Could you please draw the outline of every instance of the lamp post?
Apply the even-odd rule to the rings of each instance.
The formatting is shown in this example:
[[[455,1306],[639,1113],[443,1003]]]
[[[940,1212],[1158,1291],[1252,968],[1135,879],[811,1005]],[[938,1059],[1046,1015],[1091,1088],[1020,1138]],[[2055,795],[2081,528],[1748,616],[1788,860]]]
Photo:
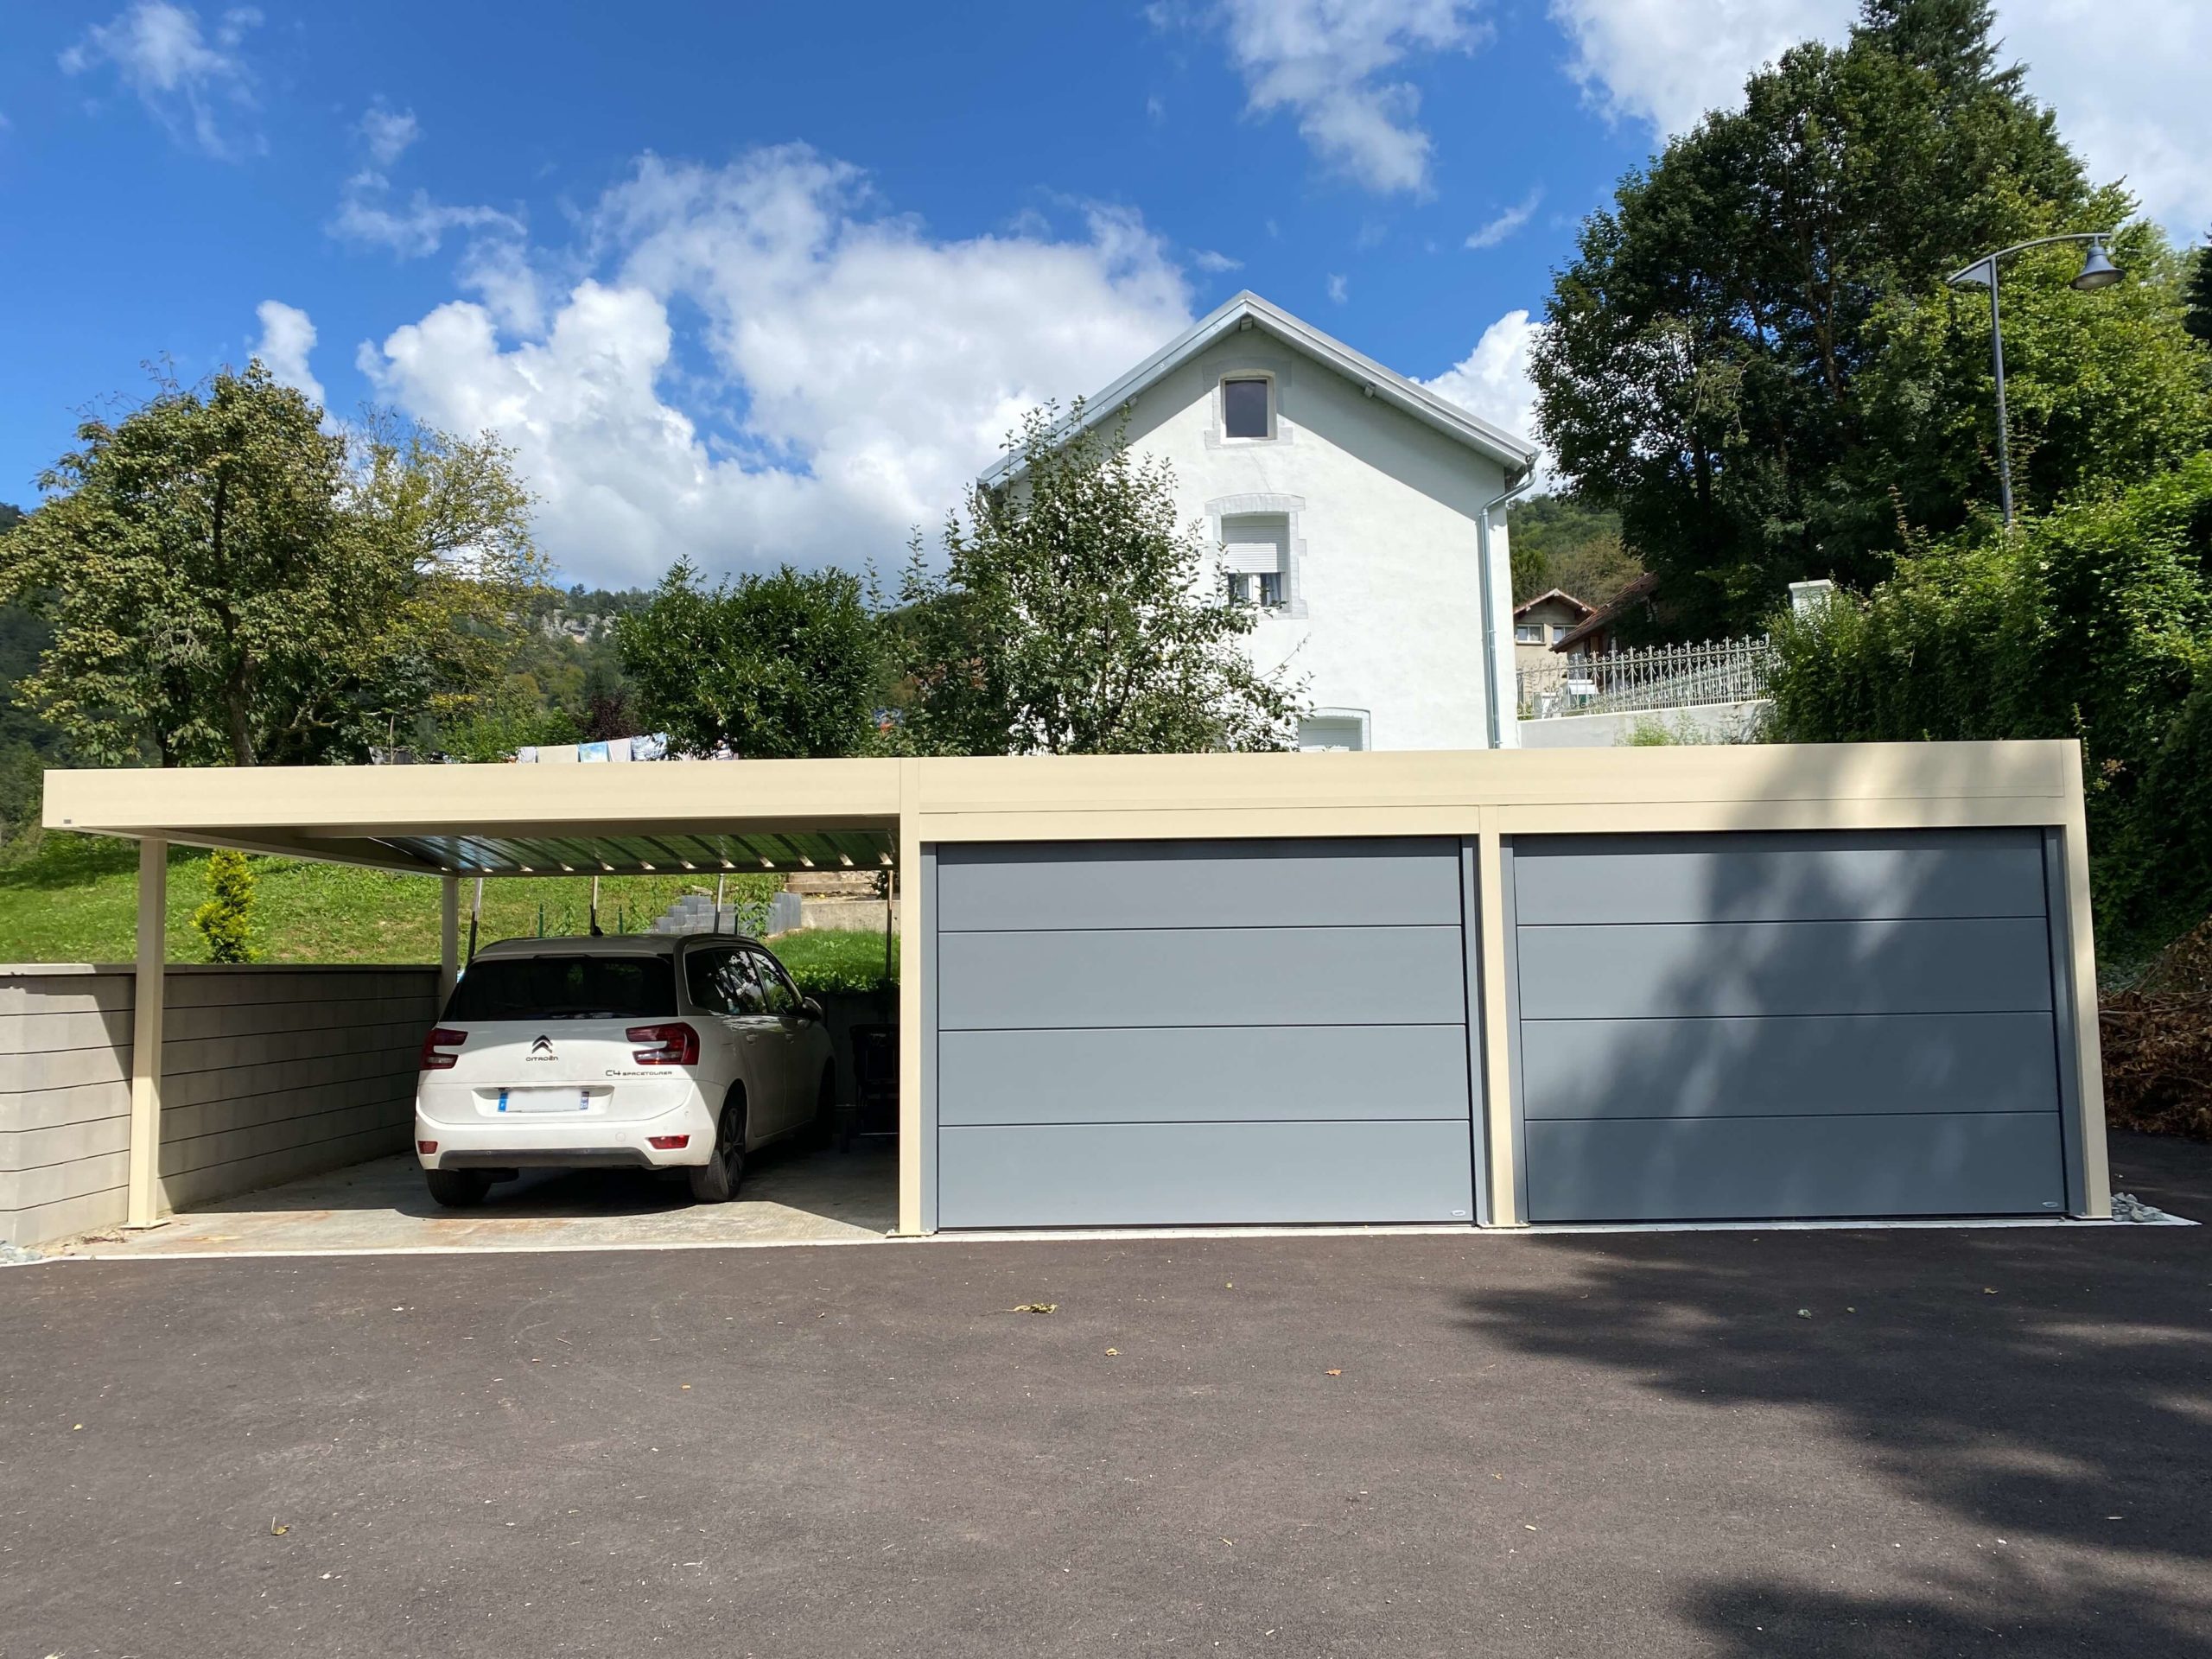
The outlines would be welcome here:
[[[1989,290],[1992,326],[2002,511],[2005,526],[2010,530],[2014,518],[1999,292],[1999,262],[2010,256],[2042,246],[2067,242],[2085,242],[2089,244],[2082,271],[2069,283],[2077,291],[2096,291],[2119,282],[2126,273],[2108,258],[2104,245],[2116,232],[2063,234],[2033,239],[1985,255],[1946,279],[1951,287],[1985,284]]]

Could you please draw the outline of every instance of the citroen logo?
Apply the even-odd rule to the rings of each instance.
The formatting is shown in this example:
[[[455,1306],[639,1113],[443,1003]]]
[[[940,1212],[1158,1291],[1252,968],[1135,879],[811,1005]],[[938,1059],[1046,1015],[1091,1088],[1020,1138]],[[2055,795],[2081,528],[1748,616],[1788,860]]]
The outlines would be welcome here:
[[[534,1040],[530,1052],[530,1058],[534,1059],[540,1058],[552,1058],[554,1052],[549,1036],[541,1035]]]

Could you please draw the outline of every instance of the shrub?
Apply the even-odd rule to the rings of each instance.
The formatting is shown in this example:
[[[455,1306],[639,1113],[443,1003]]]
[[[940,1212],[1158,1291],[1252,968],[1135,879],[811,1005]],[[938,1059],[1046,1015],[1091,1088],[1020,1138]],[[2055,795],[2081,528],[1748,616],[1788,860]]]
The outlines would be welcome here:
[[[2072,503],[2006,532],[1938,543],[1900,560],[1895,575],[1861,601],[1844,595],[1805,618],[1784,617],[1776,622],[1775,734],[1782,741],[1894,741],[2074,737],[2082,743],[2101,944],[2126,954],[2156,944],[2212,909],[2212,453],[2127,489]]]
[[[210,963],[244,963],[256,960],[251,944],[251,918],[255,901],[256,877],[245,855],[234,849],[219,849],[210,855],[206,870],[210,898],[194,911],[193,924],[207,941]]]

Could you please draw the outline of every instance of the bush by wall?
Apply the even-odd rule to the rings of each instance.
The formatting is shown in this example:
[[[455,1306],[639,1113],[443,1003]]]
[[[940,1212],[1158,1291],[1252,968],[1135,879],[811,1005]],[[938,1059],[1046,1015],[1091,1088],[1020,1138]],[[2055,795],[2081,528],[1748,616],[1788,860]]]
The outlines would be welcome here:
[[[2212,911],[2212,453],[2126,490],[2071,504],[2018,526],[1930,546],[1899,561],[1896,574],[1862,601],[1845,595],[1808,617],[1776,623],[1775,733],[1784,741],[2076,737],[2083,746],[2101,951],[2118,960],[2144,956]]]

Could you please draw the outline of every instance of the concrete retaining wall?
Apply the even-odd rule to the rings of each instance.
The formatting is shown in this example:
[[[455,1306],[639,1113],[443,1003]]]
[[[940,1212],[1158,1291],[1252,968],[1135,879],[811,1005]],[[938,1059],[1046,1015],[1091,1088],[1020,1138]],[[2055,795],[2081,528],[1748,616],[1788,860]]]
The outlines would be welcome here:
[[[432,967],[171,966],[167,976],[161,1173],[165,1206],[180,1209],[404,1148],[407,1143],[419,1042],[435,1015],[437,972]],[[0,1239],[24,1245],[113,1225],[125,1216],[134,977],[127,966],[65,964],[0,967]]]
[[[1689,745],[1756,742],[1771,703],[1769,699],[1725,703],[1520,721],[1516,726],[1522,749],[1606,748],[1626,745],[1641,728],[1655,728],[1665,732],[1674,743]]]

